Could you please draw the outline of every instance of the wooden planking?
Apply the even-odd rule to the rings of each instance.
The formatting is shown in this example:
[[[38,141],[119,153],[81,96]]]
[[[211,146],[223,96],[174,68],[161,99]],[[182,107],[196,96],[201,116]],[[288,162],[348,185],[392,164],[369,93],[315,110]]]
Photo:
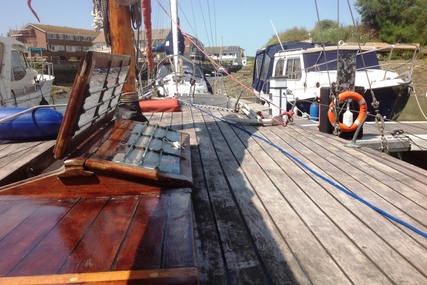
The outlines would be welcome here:
[[[365,210],[363,205],[358,205],[355,203],[351,203],[346,207],[352,208],[356,208],[356,217],[360,211],[360,213],[366,213],[366,223],[373,227],[380,236],[386,236],[387,232],[387,226],[389,222],[377,213],[374,211]],[[365,226],[362,224],[356,227],[359,223],[356,219],[352,224],[351,217],[341,216],[342,220],[337,219],[336,223],[339,225],[343,225],[346,233],[353,233],[356,241],[359,239],[362,233],[368,234],[370,233],[365,231]],[[373,253],[371,251],[371,257],[374,261],[375,259],[372,254],[377,255],[379,259],[383,259],[389,253],[388,247],[384,242],[374,236],[368,238],[372,243],[375,239],[380,250],[384,248],[386,251],[382,253],[378,250]],[[408,248],[416,249],[418,254],[424,255],[425,254],[421,248],[404,234],[395,240],[406,240],[409,244]],[[323,211],[330,212],[328,215],[332,217],[336,216],[334,213],[329,211],[331,207],[329,201],[322,206]],[[346,182],[345,185],[352,191],[357,191],[361,187],[356,184],[350,185]],[[396,235],[396,226],[391,226],[389,230],[391,236]],[[418,274],[417,269],[412,269],[412,266],[408,266],[411,268],[405,268],[410,272],[414,270],[414,277]],[[416,259],[416,258],[412,260],[412,261],[419,266],[425,266]],[[341,163],[342,169],[351,168],[351,165],[347,166]],[[406,262],[401,260],[402,262],[401,267],[405,267]],[[315,202],[322,202],[317,196]],[[308,157],[313,157],[313,153],[305,156]],[[359,228],[357,233],[352,229]],[[328,168],[330,169],[334,163],[330,161],[331,166]],[[339,211],[340,215],[346,212]],[[393,273],[396,271],[392,270],[388,273]],[[405,250],[400,250],[401,255]],[[330,157],[335,157],[332,153]],[[399,262],[398,257],[395,262]],[[348,225],[352,225],[351,227],[347,228]],[[400,245],[399,248],[405,248]],[[297,137],[301,140],[301,136]],[[413,256],[418,256],[415,253]],[[319,140],[315,142],[318,144]],[[368,249],[365,254],[369,252]],[[341,201],[347,201],[347,199]],[[409,257],[408,253],[406,257]],[[391,277],[394,274],[390,274]]]
[[[198,149],[201,161],[194,166],[203,168],[204,172],[202,177],[206,177],[205,186],[209,192],[205,194],[210,200],[206,206],[206,210],[212,210],[212,213],[206,213],[206,215],[213,215],[220,235],[219,239],[222,250],[221,255],[224,255],[225,263],[225,272],[218,273],[230,278],[232,283],[236,282],[240,284],[248,284],[255,282],[262,284],[268,282],[264,273],[263,265],[259,262],[259,258],[254,250],[251,238],[248,234],[247,229],[242,216],[235,204],[233,196],[231,192],[224,172],[220,164],[221,157],[214,151],[210,135],[208,131],[213,126],[211,122],[204,120],[205,116],[199,112],[194,112],[193,117],[195,124],[196,134],[198,141]],[[215,259],[221,256],[212,256]],[[205,118],[211,120],[209,116]]]
[[[194,248],[194,242],[192,216],[191,198],[189,193],[171,193],[169,201],[166,222],[164,243],[163,256],[163,261],[162,268],[175,268],[196,266],[196,262]]]
[[[166,221],[164,215],[169,199],[168,195],[146,195],[141,199],[131,226],[127,234],[127,238],[121,248],[116,261],[113,265],[113,270],[124,270],[130,268],[134,270],[161,268],[162,243]]]
[[[193,207],[195,214],[195,229],[197,264],[200,271],[200,284],[208,284],[210,280],[220,284],[228,284],[228,273],[224,263],[221,248],[221,241],[217,231],[217,227],[214,216],[214,213],[210,203],[210,199],[205,180],[204,175],[203,165],[200,154],[198,132],[200,123],[196,124],[193,120],[192,116],[194,111],[192,108],[187,108],[182,117],[185,131],[190,134],[190,142],[194,181],[193,192]]]
[[[82,273],[104,271],[108,271],[112,265],[117,252],[126,232],[134,213],[136,206],[138,202],[138,198],[133,196],[119,196],[112,197],[98,215],[96,219],[82,239],[72,251],[69,257],[58,273],[73,273],[77,272]]]
[[[39,207],[29,216],[3,238],[0,242],[0,251],[3,256],[8,256],[7,260],[4,258],[0,260],[0,276],[6,276],[23,257],[25,257],[28,252],[32,251],[39,242],[45,237],[48,232],[52,230],[68,211],[75,202],[75,199],[65,199],[59,202],[57,201],[47,201],[44,205]],[[3,217],[2,221],[6,220],[7,217]],[[33,225],[39,225],[36,227]]]
[[[426,183],[426,178],[425,171],[421,169],[395,159],[391,161],[389,157],[381,156],[377,153],[365,148],[359,150],[355,150],[345,147],[342,141],[338,140],[336,146],[332,145],[326,141],[323,145],[328,146],[329,151],[335,150],[343,159],[352,162],[348,168],[343,168],[343,172],[347,172],[347,176],[352,176],[356,178],[361,189],[355,192],[360,195],[370,197],[372,194],[384,198],[379,200],[379,206],[383,207],[398,216],[403,215],[408,222],[426,231],[426,222],[422,217],[426,214],[427,194],[424,190]],[[370,154],[363,159],[353,159],[361,153],[365,153]],[[358,173],[352,170],[359,169],[361,174]],[[322,135],[314,134],[318,139]],[[370,189],[366,195],[364,189]],[[421,239],[427,247],[425,239]],[[317,140],[315,145],[319,145],[319,140]],[[393,204],[395,208],[388,206]],[[424,176],[420,173],[424,171]],[[414,237],[418,240],[418,235]],[[403,169],[402,164],[406,165]],[[354,155],[350,155],[351,151]],[[375,196],[371,199],[376,199]]]
[[[242,134],[225,133],[227,128],[218,123],[221,132],[214,131],[213,124],[207,124],[210,138],[215,142],[214,150],[219,153],[218,157],[223,161],[222,166],[234,193],[239,193],[241,189],[230,183],[235,172],[239,172],[245,185],[251,188],[260,198],[261,203],[253,202],[256,207],[263,208],[267,214],[263,217],[264,223],[269,220],[281,230],[292,253],[297,256],[301,266],[309,276],[308,280],[317,280],[321,283],[329,280],[330,272],[326,275],[316,271],[316,266],[322,266],[317,262],[313,262],[312,258],[319,258],[319,249],[326,252],[338,267],[347,277],[349,282],[363,283],[367,280],[379,283],[400,282],[407,281],[406,273],[411,275],[410,283],[424,282],[426,277],[420,269],[426,264],[424,249],[416,235],[391,222],[372,210],[366,210],[366,207],[322,180],[307,174],[305,170],[291,162],[279,151],[272,151],[269,145],[262,143],[262,147],[255,147],[249,138],[241,138]],[[326,146],[330,144],[336,145],[336,142],[325,141],[323,146],[317,146],[319,136],[307,135],[304,131],[291,133],[293,137],[306,141],[316,140],[302,148],[310,150],[301,153],[301,143],[296,140],[287,144],[286,132],[290,129],[278,127],[268,128],[259,127],[263,135],[274,138],[282,145],[289,146],[295,154],[301,156],[314,167],[328,174],[331,167],[331,177],[338,177],[339,181],[344,181],[346,186],[357,187],[363,186],[375,193],[375,184],[370,188],[350,177],[350,182],[348,173],[352,168],[351,159],[358,150],[343,150],[336,147],[335,152],[339,154],[345,153],[344,158],[331,153],[332,158],[319,162],[317,152],[329,154]],[[239,168],[232,168],[226,149],[235,147],[235,153],[243,152],[234,141],[238,135],[246,148],[242,160],[235,159],[241,163]],[[289,208],[295,212],[297,219],[286,219],[287,212],[276,205],[283,203],[276,195],[277,201],[270,192],[274,187],[269,186],[269,180],[275,185],[290,204]],[[194,200],[196,216],[196,227],[199,227],[198,220],[199,209],[196,193],[202,190],[194,189],[195,195]],[[375,183],[385,190],[393,191],[391,185],[382,185],[379,179],[374,179]],[[311,235],[315,238],[309,247],[303,247],[306,237]],[[198,145],[204,149],[209,148],[204,142],[204,137],[198,136]],[[395,269],[392,261],[393,253],[404,258],[396,258],[399,269]],[[292,225],[298,218],[304,220],[303,227]],[[212,272],[203,272],[203,268],[210,271],[209,267],[202,267],[201,280]],[[371,194],[372,197],[390,206],[388,201]],[[206,163],[204,168],[217,168],[216,164]],[[254,223],[250,215],[242,215],[248,220],[250,225]],[[363,171],[358,168],[358,174],[369,175],[370,171]],[[419,184],[425,187],[426,183],[420,174]],[[258,238],[254,227],[249,227],[252,235]],[[304,235],[301,231],[306,226],[309,235]],[[401,232],[395,238],[390,234],[394,231]],[[195,184],[195,188],[202,187],[203,181]],[[200,227],[197,232],[199,239],[203,233]],[[389,175],[389,184],[393,184],[393,175]],[[409,200],[408,208],[416,201]],[[217,229],[221,240],[225,238],[219,234],[222,229]],[[198,247],[201,251],[208,252],[206,248]],[[391,199],[400,198],[392,193]],[[246,205],[237,203],[243,210]],[[408,242],[395,248],[398,243]],[[400,205],[391,207],[391,209],[398,209]],[[415,250],[412,255],[408,254],[410,250]],[[269,248],[259,247],[267,252]],[[334,168],[333,164],[339,165],[339,168]],[[263,132],[271,128],[272,132]],[[218,144],[222,140],[227,140],[222,144]],[[226,165],[230,165],[228,173]],[[407,189],[408,193],[415,190]],[[302,197],[298,192],[304,192]],[[362,163],[367,160],[359,159]],[[313,270],[309,269],[311,263]],[[376,171],[382,171],[379,167]],[[297,229],[296,233],[291,229]],[[397,203],[406,204],[402,201]]]
[[[39,174],[45,168],[54,162],[53,154],[52,152],[55,141],[51,139],[51,141],[34,142],[14,143],[0,144],[0,186],[20,180],[24,179],[33,174]]]
[[[200,246],[205,263],[201,265],[207,270],[206,275],[215,282],[222,283],[232,282],[238,284],[249,284],[253,282],[261,284],[268,282],[263,271],[263,266],[260,261],[252,241],[238,207],[235,203],[227,181],[216,154],[207,130],[213,126],[211,122],[204,119],[212,120],[199,112],[193,112],[191,117],[185,117],[191,121],[187,122],[194,127],[195,134],[193,142],[197,142],[197,149],[199,157],[195,158],[194,162],[199,161],[203,164],[197,164],[192,168],[201,171],[199,178],[206,179],[200,189],[194,189],[194,204],[197,209],[195,219],[200,220],[213,219],[217,225],[209,223],[201,225],[197,230],[199,236],[213,235],[214,239],[202,240]],[[194,125],[190,124],[194,119]],[[192,153],[192,158],[196,157]]]
[[[55,200],[57,199],[9,199],[6,195],[0,202],[0,209],[6,209],[0,213],[0,228],[7,233],[0,240],[0,252],[9,258],[0,260],[0,275],[13,277],[58,274],[62,275],[79,273],[115,271],[126,271],[139,277],[134,279],[149,278],[146,269],[158,270],[152,272],[154,279],[153,284],[167,284],[175,282],[179,284],[197,284],[197,275],[194,245],[190,189],[176,189],[176,191],[168,191],[163,194],[151,194]],[[177,268],[175,278],[170,274]],[[19,224],[13,226],[9,219]],[[1,285],[5,280],[14,281],[0,278]]]
[[[7,276],[27,276],[45,274],[54,274],[58,272],[76,246],[85,234],[92,223],[97,214],[108,201],[108,197],[100,197],[102,198],[90,199],[83,198],[79,200],[70,210],[68,214],[59,222],[53,230],[49,232],[43,240],[38,244],[36,248],[29,253]],[[46,259],[46,253],[49,253],[50,258]]]
[[[313,136],[312,135],[309,137],[306,132],[298,131],[300,133],[289,136],[284,139],[277,142],[279,144],[283,146],[289,143],[288,147],[294,146],[299,152],[299,157],[303,156],[303,160],[308,160],[304,158],[312,158],[312,162],[315,162],[321,169],[325,170],[331,170],[335,165],[339,165],[342,170],[348,169],[352,169],[352,165],[347,166],[345,165],[346,161],[352,161],[352,159],[341,159],[341,157],[338,157],[339,161],[328,161],[329,166],[318,162],[319,159],[314,159],[322,156],[322,160],[326,160],[333,155],[330,150],[322,155],[320,151],[317,156],[316,153],[311,151],[317,147],[319,143],[317,139],[315,143],[310,143],[310,140]],[[397,241],[400,237],[400,241],[405,240],[409,241],[408,249],[413,245],[412,249],[419,254],[412,254],[416,257],[411,259],[418,269],[415,269],[415,275],[419,274],[418,270],[424,266],[425,268],[425,260],[423,260],[422,256],[425,256],[425,251],[420,248],[416,243],[414,244],[411,239],[408,240],[406,235],[404,234],[397,238],[396,239]],[[288,132],[281,132],[283,130],[279,128],[272,128],[273,132],[281,133],[276,136],[284,138]],[[341,224],[345,225],[349,221],[345,220],[336,224]],[[309,143],[306,143],[307,147],[301,146],[301,143],[305,142],[308,141]],[[347,182],[346,177],[344,172],[344,177],[340,180]],[[327,209],[331,207],[327,203],[324,207]],[[305,153],[300,151],[307,149],[310,151]],[[377,229],[380,233],[382,223],[380,223],[380,227]],[[264,132],[262,133],[270,138],[272,137]],[[409,256],[411,252],[407,251],[405,255]],[[298,185],[304,185],[307,181],[302,182]],[[357,184],[353,184],[357,189],[359,184],[355,183]],[[319,197],[315,197],[317,198],[313,201],[319,201]],[[264,128],[261,130],[270,130],[269,128]],[[304,140],[304,135],[306,135],[308,139]],[[294,130],[289,129],[289,133]],[[374,212],[373,214],[378,216],[378,214]],[[324,144],[330,146],[330,141],[329,144]],[[336,176],[340,173],[335,173]],[[298,152],[296,155],[298,156]],[[363,176],[361,179],[363,180]],[[407,272],[411,272],[410,270]],[[369,218],[372,219],[372,217]],[[396,228],[393,229],[396,230]]]
[[[181,192],[173,192],[165,194],[158,194],[144,195],[139,205],[126,239],[121,248],[116,262],[112,269],[118,270],[122,270],[130,268],[135,270],[144,269],[165,268],[196,267],[196,261],[194,255],[194,240],[192,232],[191,193],[188,189]]]
[[[281,240],[276,241],[280,248],[285,248],[289,253],[285,254],[287,260],[296,259],[300,263],[304,263],[304,269],[305,275],[300,274],[296,275],[298,283],[307,282],[311,281],[315,283],[321,282],[343,284],[348,283],[347,278],[331,258],[326,250],[321,247],[316,240],[316,236],[313,235],[299,212],[295,212],[295,205],[289,203],[289,200],[300,204],[302,209],[309,208],[311,202],[298,194],[299,183],[286,178],[294,176],[291,161],[282,155],[279,156],[286,166],[287,175],[283,175],[283,169],[275,168],[274,163],[268,155],[268,149],[260,149],[256,142],[245,133],[236,129],[234,136],[232,131],[227,137],[239,138],[247,143],[247,150],[242,160],[242,167],[244,172],[254,189],[255,194],[262,200],[261,207],[265,207],[263,210],[267,213],[261,221],[265,224],[265,220],[272,219],[279,229],[284,230],[281,234]],[[337,231],[331,223],[326,221],[322,223],[325,228],[329,229],[331,235],[337,235]],[[302,271],[300,264],[293,262],[288,262],[293,266],[289,269],[292,272]],[[279,189],[288,189],[290,197],[282,194]],[[316,252],[316,255],[304,255],[303,252]],[[274,263],[272,263],[270,272],[274,274]],[[274,283],[279,282],[287,279],[276,279]],[[299,177],[304,176],[304,173],[299,173]],[[318,223],[322,222],[321,218]],[[293,234],[288,231],[294,232]]]
[[[264,172],[262,166],[258,160],[265,154],[262,150],[257,150],[252,154],[248,150],[253,140],[248,134],[238,130],[234,133],[231,127],[219,121],[216,129],[211,126],[212,137],[218,149],[225,149],[228,143],[231,152],[222,157],[236,157],[236,163],[227,159],[221,160],[227,177],[232,185],[238,206],[241,210],[253,237],[269,276],[274,284],[284,281],[291,283],[308,283],[308,278],[298,264],[297,256],[289,248],[289,244],[283,240],[281,232],[277,228],[277,223],[271,218],[275,216],[280,219],[285,216],[292,218],[286,219],[298,228],[305,227],[277,190],[277,186],[271,182],[269,176],[275,175],[274,171]],[[334,266],[324,261],[324,266],[330,269]],[[246,186],[246,191],[241,191],[243,182]],[[330,274],[330,282],[334,280],[333,274]],[[277,173],[279,178],[283,172]],[[286,186],[293,188],[292,184]],[[277,271],[278,266],[282,269]],[[238,169],[237,173],[233,168]],[[219,137],[222,132],[223,137]],[[310,235],[307,231],[305,234]]]
[[[304,284],[341,283],[395,283],[424,284],[427,279],[425,271],[427,267],[426,239],[387,219],[301,167],[278,150],[265,143],[208,116],[193,108],[185,107],[184,113],[148,114],[151,123],[157,123],[190,133],[194,182],[193,195],[197,256],[200,273],[200,284],[268,284],[299,283]],[[371,202],[413,224],[425,231],[427,175],[425,171],[369,149],[350,149],[345,146],[345,141],[331,135],[303,130],[299,127],[292,125],[287,127],[245,127],[259,135],[265,136],[320,172]],[[123,235],[129,238],[128,252],[141,241],[146,242],[155,240],[155,232],[144,232],[143,227],[152,228],[152,221],[136,223],[141,210],[146,209],[146,215],[153,215],[153,223],[163,228],[162,220],[156,220],[155,211],[161,211],[155,194],[145,195],[134,207],[135,211],[127,217],[134,221]],[[118,253],[113,261],[113,267],[123,262],[123,266],[139,266],[140,258],[121,259]],[[140,256],[140,251],[148,255],[156,251],[150,246],[141,246],[133,257]],[[0,206],[0,215],[14,209],[2,199]],[[184,223],[182,227],[175,227],[175,235],[185,235],[189,223]],[[17,220],[24,220],[33,215],[30,209]],[[177,199],[176,209],[189,203]],[[191,215],[187,208],[176,218]],[[177,220],[167,213],[167,224]],[[118,251],[124,253],[127,246],[124,242]],[[32,249],[27,258],[34,258],[36,251]],[[103,279],[102,273],[96,272],[91,275]],[[215,115],[222,116],[222,112],[212,110]],[[8,227],[1,221],[0,227]],[[181,255],[175,254],[170,261]],[[142,206],[144,200],[149,204]],[[135,233],[134,241],[130,240]]]

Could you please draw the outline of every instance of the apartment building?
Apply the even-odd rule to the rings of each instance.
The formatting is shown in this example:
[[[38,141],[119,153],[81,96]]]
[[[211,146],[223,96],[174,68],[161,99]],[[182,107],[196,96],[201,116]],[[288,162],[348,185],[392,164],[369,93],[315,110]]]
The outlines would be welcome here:
[[[8,36],[16,39],[24,43],[24,44],[30,52],[30,56],[36,55],[46,57],[49,61],[62,60],[79,60],[84,56],[85,52],[91,49],[93,41],[100,33],[93,30],[40,24],[29,23],[22,28],[22,29],[10,32]]]

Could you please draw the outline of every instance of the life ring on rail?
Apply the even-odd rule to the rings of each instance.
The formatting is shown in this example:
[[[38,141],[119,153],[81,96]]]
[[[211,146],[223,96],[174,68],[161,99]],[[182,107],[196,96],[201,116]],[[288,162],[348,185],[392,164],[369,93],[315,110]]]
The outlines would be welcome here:
[[[364,121],[367,115],[367,105],[365,100],[362,95],[356,92],[352,91],[346,91],[339,94],[338,98],[339,102],[344,102],[345,100],[352,99],[359,104],[359,115],[350,127],[338,121],[341,131],[346,132],[350,132],[355,131],[360,124]],[[331,124],[334,124],[336,121],[334,110],[335,106],[335,102],[331,102],[328,112],[328,118]]]

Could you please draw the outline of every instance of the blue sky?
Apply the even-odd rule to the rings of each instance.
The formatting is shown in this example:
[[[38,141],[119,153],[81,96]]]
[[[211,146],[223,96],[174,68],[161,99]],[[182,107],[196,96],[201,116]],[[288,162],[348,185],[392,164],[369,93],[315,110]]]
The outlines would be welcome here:
[[[304,27],[311,30],[318,20],[315,0],[260,0],[256,1],[234,0],[180,0],[179,5],[179,15],[184,31],[199,38],[206,46],[235,45],[244,48],[248,56],[254,56],[257,49],[262,48],[274,34],[273,24],[278,33],[293,27]],[[42,24],[92,29],[93,19],[91,15],[92,7],[92,0],[32,0],[32,6],[37,13]],[[10,29],[19,29],[28,23],[37,23],[37,20],[28,7],[27,0],[2,0],[3,7],[0,11],[0,34],[5,36]],[[320,20],[331,19],[347,25],[352,24],[352,20],[346,0],[317,0],[318,11]],[[164,28],[170,26],[169,18],[159,6],[158,1],[167,9],[169,9],[169,0],[152,0],[153,12],[152,16],[153,28]],[[353,5],[356,0],[349,0],[354,19],[360,19],[360,15],[355,11]]]

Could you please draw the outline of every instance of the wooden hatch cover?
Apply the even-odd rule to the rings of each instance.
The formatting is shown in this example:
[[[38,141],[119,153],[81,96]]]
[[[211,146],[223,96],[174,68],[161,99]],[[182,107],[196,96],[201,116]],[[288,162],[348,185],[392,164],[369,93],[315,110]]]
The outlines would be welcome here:
[[[130,56],[109,54],[94,52],[88,52],[82,61],[74,83],[73,88],[54,151],[55,158],[60,159],[67,158],[65,165],[79,163],[87,170],[104,175],[110,175],[147,181],[162,185],[178,187],[192,187],[191,163],[188,134],[179,132],[167,127],[162,127],[143,122],[115,118],[116,109],[120,102],[120,97],[123,92],[123,87],[126,82],[130,61]],[[76,149],[89,149],[86,153],[75,155]],[[99,131],[105,128],[105,132]]]

